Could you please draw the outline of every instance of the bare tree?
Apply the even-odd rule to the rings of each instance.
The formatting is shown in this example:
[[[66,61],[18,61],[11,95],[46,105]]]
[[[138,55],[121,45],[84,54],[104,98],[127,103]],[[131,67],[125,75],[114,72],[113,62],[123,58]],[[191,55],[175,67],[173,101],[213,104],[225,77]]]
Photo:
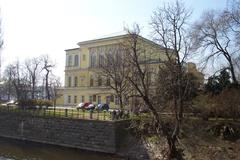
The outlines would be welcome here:
[[[52,76],[51,78],[50,76],[50,85],[49,87],[51,91],[50,96],[53,101],[53,106],[56,107],[56,103],[57,99],[58,98],[62,95],[59,95],[58,91],[61,86],[60,78],[56,76]]]
[[[41,62],[39,58],[32,58],[34,59],[30,59],[25,61],[25,65],[27,70],[27,74],[29,75],[29,80],[31,87],[31,98],[34,99],[35,97],[37,82],[38,79],[37,79],[39,75]]]
[[[49,100],[53,98],[54,97],[54,93],[52,88],[55,86],[57,80],[56,76],[53,75],[52,70],[55,65],[52,63],[51,59],[47,56],[40,56],[42,57],[38,57],[26,60],[25,60],[23,64],[18,61],[7,66],[4,73],[6,81],[8,85],[8,95],[7,95],[10,99],[11,95],[14,99],[15,96],[18,100],[40,98],[35,96],[40,92],[42,92],[42,96],[43,95],[45,90],[45,93],[46,97],[42,97],[42,98],[46,98]],[[39,82],[43,77],[43,82],[41,85]],[[44,90],[40,90],[41,86],[42,87],[46,88]]]
[[[19,61],[16,62],[6,67],[5,72],[4,72],[6,77],[8,77],[8,85],[9,83],[8,89],[9,91],[7,92],[10,92],[11,88],[12,85],[14,89],[14,91],[16,95],[17,100],[26,99],[27,99],[28,91],[28,85],[27,81],[28,79],[25,73],[23,73],[23,71],[22,67],[19,62]],[[11,96],[10,94],[9,96]]]
[[[227,17],[227,21],[226,21],[229,26],[233,32],[234,33],[234,37],[231,38],[234,38],[235,42],[236,45],[240,45],[240,28],[239,30],[240,26],[240,1],[238,0],[230,0],[228,4],[228,7],[223,11],[222,16],[226,19]]]
[[[234,60],[239,54],[239,45],[236,46],[237,42],[233,35],[234,33],[237,37],[239,30],[239,24],[237,28],[233,24],[238,22],[233,20],[235,16],[229,12],[217,11],[212,10],[204,13],[201,19],[194,24],[192,34],[193,48],[192,46],[193,51],[201,52],[201,57],[205,57],[202,62],[206,64],[211,60],[216,61],[219,63],[224,60],[228,65],[224,68],[228,68],[231,74],[232,79],[234,84],[238,84],[235,71],[234,64]]]
[[[11,64],[10,69],[12,73],[13,79],[12,77],[12,82],[15,88],[17,99],[18,100],[22,99],[21,90],[22,92],[22,88],[23,84],[22,86],[21,81],[22,77],[21,79],[20,66],[19,61],[18,61],[14,64],[16,65],[12,65]]]
[[[182,159],[182,156],[176,147],[176,142],[177,142],[181,126],[183,115],[183,111],[186,99],[188,87],[189,83],[185,83],[186,79],[184,66],[189,53],[190,44],[187,32],[188,28],[187,21],[191,14],[191,12],[185,9],[184,5],[178,1],[173,4],[168,4],[156,10],[153,15],[151,24],[153,31],[154,40],[159,44],[158,49],[160,51],[158,55],[150,56],[147,56],[153,54],[143,44],[140,36],[139,35],[140,30],[137,25],[132,31],[129,31],[129,36],[128,41],[129,47],[127,59],[131,66],[132,71],[128,79],[151,112],[154,118],[154,128],[156,131],[157,135],[166,137],[168,144],[168,150],[167,155],[168,159],[175,158]],[[156,92],[157,88],[152,86],[149,77],[149,73],[151,70],[152,58],[156,60],[157,59],[159,71],[165,70],[163,77],[166,77],[165,81],[170,83],[166,86],[165,86],[169,99],[172,103],[163,103],[165,106],[171,104],[174,117],[171,125],[166,124],[163,120],[161,114],[161,105],[155,101],[158,95]],[[162,81],[158,81],[154,83],[157,84],[162,83]]]
[[[51,98],[51,94],[49,88],[49,77],[50,75],[48,74],[51,74],[53,67],[54,69],[55,64],[52,63],[51,60],[48,55],[44,55],[46,56],[42,56],[43,65],[42,70],[45,70],[45,85],[46,97],[49,101]]]
[[[151,59],[149,57],[151,56],[151,52],[149,50],[145,49],[145,42],[141,36],[139,35],[140,31],[140,29],[138,25],[134,25],[133,30],[129,30],[128,33],[128,37],[124,44],[126,49],[126,56],[125,60],[128,64],[129,70],[130,70],[130,74],[128,74],[126,78],[134,89],[135,93],[132,94],[138,97],[141,97],[145,103],[152,111],[157,116],[157,112],[154,107],[151,100],[152,99],[152,95],[150,90],[151,84],[151,80],[150,82],[149,76],[151,72],[150,64],[149,63]]]
[[[188,20],[191,14],[192,13],[183,6],[185,5],[178,1],[173,4],[166,5],[154,12],[152,19],[151,25],[153,29],[154,39],[159,44],[164,47],[164,52],[166,59],[162,62],[165,64],[160,66],[160,71],[163,70],[167,71],[165,80],[169,80],[169,85],[164,86],[167,90],[169,95],[168,96],[172,103],[173,111],[174,115],[174,126],[171,132],[165,132],[167,139],[169,147],[169,158],[173,158],[173,157],[181,159],[181,156],[178,152],[176,148],[176,142],[178,138],[181,126],[183,115],[183,111],[186,99],[187,94],[189,87],[184,83],[185,79],[185,72],[184,65],[189,55],[190,42],[187,31],[189,26],[188,25]],[[159,83],[161,84],[161,80]]]
[[[115,92],[115,93],[119,100],[121,110],[122,109],[124,109],[123,102],[124,97],[127,95],[130,89],[129,90],[129,86],[130,88],[128,80],[126,78],[129,74],[130,73],[129,68],[126,62],[125,57],[125,51],[124,47],[120,44],[119,45],[115,45],[112,47],[106,50],[105,54],[102,60],[103,63],[100,64],[100,68],[101,70],[100,74],[104,76],[107,80],[109,87],[111,87]]]
[[[162,60],[163,64],[159,66],[160,72],[165,70],[166,74],[164,82],[169,81],[168,85],[161,85],[169,92],[162,92],[161,97],[167,93],[168,93],[168,97],[172,102],[172,110],[174,114],[174,119],[172,131],[170,132],[163,129],[165,135],[169,146],[169,152],[168,157],[173,158],[182,159],[181,154],[177,151],[176,144],[175,144],[178,139],[179,133],[180,132],[183,115],[184,106],[186,105],[185,101],[186,102],[189,91],[189,84],[186,75],[185,67],[184,66],[189,55],[189,51],[191,44],[187,32],[189,28],[188,23],[189,18],[191,15],[191,11],[185,8],[184,4],[177,0],[174,4],[165,5],[153,13],[151,25],[153,30],[153,36],[155,41],[164,48],[165,61],[163,58]],[[159,81],[159,85],[164,84],[163,81]]]
[[[5,93],[7,93],[7,100],[10,100],[11,96],[13,96],[12,89],[12,85],[13,71],[14,67],[13,69],[12,65],[8,65],[10,66],[7,66],[4,72],[5,82],[7,83],[4,83],[8,86],[6,87],[7,89]]]

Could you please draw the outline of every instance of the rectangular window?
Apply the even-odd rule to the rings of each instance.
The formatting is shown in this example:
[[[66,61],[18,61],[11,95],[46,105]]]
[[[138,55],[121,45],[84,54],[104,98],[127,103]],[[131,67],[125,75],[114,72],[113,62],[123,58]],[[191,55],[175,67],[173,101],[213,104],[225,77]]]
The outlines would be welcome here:
[[[72,96],[68,95],[68,102],[70,105],[71,101],[71,97]]]
[[[110,102],[111,96],[106,96],[106,104],[110,104]]]
[[[110,97],[110,101],[113,102],[114,102],[114,95],[111,95]]]
[[[96,102],[96,95],[93,95],[93,102]]]
[[[74,86],[77,87],[78,85],[78,77],[75,77],[74,80]]]
[[[76,105],[77,101],[77,96],[75,94],[74,98],[74,102]]]
[[[81,102],[84,103],[84,96],[81,96]]]
[[[94,82],[93,78],[90,78],[90,87],[92,87]]]
[[[89,101],[91,104],[93,100],[93,96],[89,96]]]
[[[101,96],[98,96],[97,103],[100,104],[101,104]]]
[[[115,105],[119,105],[119,97],[117,96],[115,96]]]

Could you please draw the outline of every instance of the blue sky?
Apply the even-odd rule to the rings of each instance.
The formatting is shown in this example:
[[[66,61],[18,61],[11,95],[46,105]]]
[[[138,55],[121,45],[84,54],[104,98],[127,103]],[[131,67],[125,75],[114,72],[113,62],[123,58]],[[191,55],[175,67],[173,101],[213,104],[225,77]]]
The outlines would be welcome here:
[[[20,60],[44,54],[49,54],[52,59],[57,63],[57,67],[55,73],[63,79],[64,75],[65,55],[64,50],[74,47],[77,47],[77,42],[91,39],[116,32],[122,31],[124,26],[131,26],[134,22],[139,23],[142,28],[142,32],[143,36],[148,37],[150,31],[149,24],[152,13],[156,8],[165,2],[170,2],[166,0],[0,0],[1,10],[1,14],[4,32],[4,38],[5,44],[2,53],[3,67],[13,61]],[[227,5],[227,0],[185,0],[184,3],[193,10],[192,21],[198,20],[202,12],[208,9],[216,9],[223,8]]]

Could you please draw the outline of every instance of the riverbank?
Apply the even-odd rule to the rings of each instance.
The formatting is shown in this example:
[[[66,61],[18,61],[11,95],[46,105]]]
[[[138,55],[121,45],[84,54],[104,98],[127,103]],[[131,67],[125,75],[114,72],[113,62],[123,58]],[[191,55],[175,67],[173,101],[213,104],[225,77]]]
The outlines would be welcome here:
[[[22,115],[17,112],[0,112],[0,136],[15,139],[24,140],[24,143],[31,143],[29,141],[38,142],[46,144],[51,144],[66,147],[107,153],[111,155],[118,155],[127,159],[147,160],[150,159],[161,159],[161,155],[166,143],[164,138],[158,140],[154,137],[148,137],[148,141],[142,141],[138,138],[135,137],[131,129],[129,130],[130,120],[108,121],[104,121],[88,119],[75,119],[60,117],[35,116],[26,114]],[[182,149],[186,160],[203,160],[208,159],[212,160],[219,159],[230,159],[239,160],[240,154],[240,134],[233,140],[226,140],[223,135],[214,134],[211,129],[214,131],[218,131],[222,130],[224,126],[232,127],[240,129],[240,121],[215,120],[205,121],[196,117],[189,117],[184,120],[180,137],[178,147]],[[219,126],[219,123],[223,125],[217,130],[215,128]]]
[[[221,119],[216,120],[214,119],[207,121],[197,118],[187,118],[183,120],[181,133],[178,141],[177,146],[183,152],[184,160],[240,160],[240,121],[237,121]],[[168,146],[165,138],[162,137],[158,138],[155,136],[151,137],[144,137],[145,141],[139,142],[144,150],[140,150],[138,157],[145,152],[149,155],[149,159],[158,160],[163,160],[163,152]],[[140,145],[136,144],[138,143],[130,145],[130,142],[124,149],[123,153],[131,155],[131,150],[135,150]],[[138,159],[145,159],[140,157]]]

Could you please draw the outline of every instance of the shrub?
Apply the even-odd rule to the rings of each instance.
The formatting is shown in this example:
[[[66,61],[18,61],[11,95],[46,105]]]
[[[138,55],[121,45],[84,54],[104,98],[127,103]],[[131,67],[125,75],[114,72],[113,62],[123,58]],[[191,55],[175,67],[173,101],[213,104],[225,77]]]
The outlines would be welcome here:
[[[219,118],[217,117],[226,118],[231,118],[235,119],[239,117],[240,115],[240,91],[237,89],[231,88],[228,89],[224,89],[222,92],[217,95],[211,96],[213,95],[207,94],[198,96],[195,100],[196,105],[198,106],[201,114],[202,118],[207,120],[209,116],[210,117],[214,117]]]
[[[208,133],[209,131],[212,135],[221,137],[222,139],[227,140],[234,140],[232,141],[239,139],[240,135],[240,133],[239,126],[235,124],[232,123],[222,122],[220,123],[215,124],[208,129]]]
[[[24,107],[28,107],[41,106],[39,107],[45,106],[47,107],[52,106],[52,101],[48,100],[40,99],[31,99],[29,100],[19,100],[19,106]]]

